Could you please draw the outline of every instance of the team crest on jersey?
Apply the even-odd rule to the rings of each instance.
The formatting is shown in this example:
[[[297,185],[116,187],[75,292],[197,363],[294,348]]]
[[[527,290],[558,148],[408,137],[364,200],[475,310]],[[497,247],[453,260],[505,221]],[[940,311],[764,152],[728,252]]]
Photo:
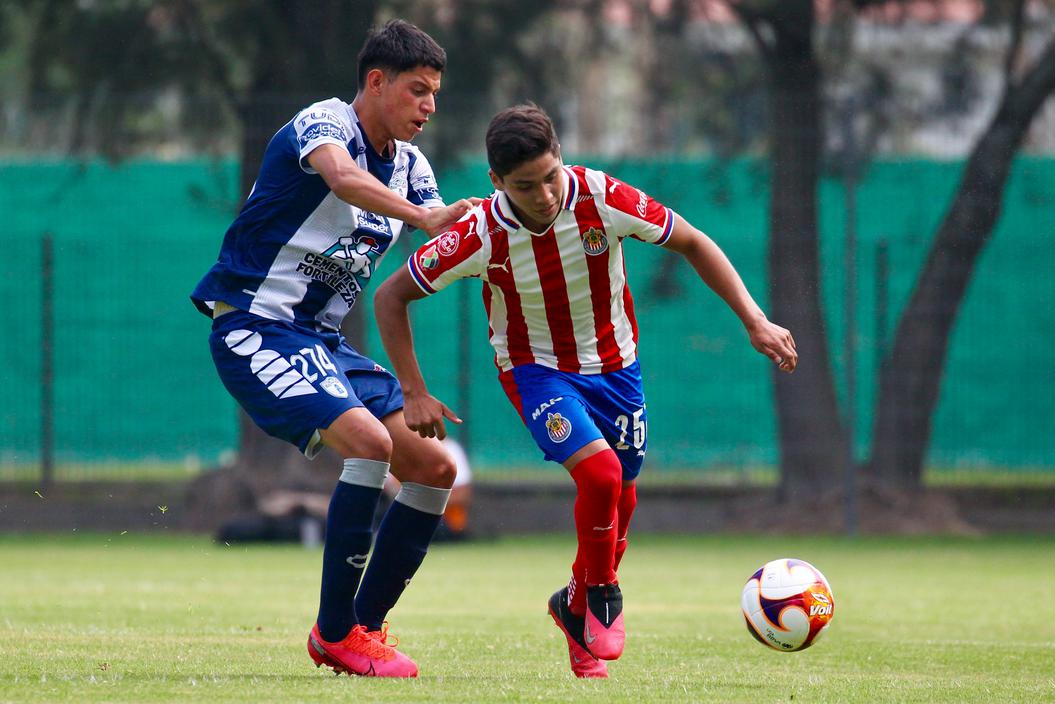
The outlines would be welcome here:
[[[593,256],[599,255],[607,251],[609,245],[607,237],[604,232],[592,227],[582,236],[583,247],[586,254]]]
[[[436,246],[440,255],[449,256],[453,254],[458,248],[460,241],[459,234],[455,231],[451,230],[440,235],[437,241]]]
[[[430,246],[419,254],[419,264],[423,269],[430,270],[437,266],[439,259],[436,248],[435,246]]]
[[[339,398],[348,398],[348,389],[340,382],[338,378],[331,376],[326,376],[319,385],[323,388],[322,389],[332,396]]]
[[[546,426],[549,439],[555,443],[561,443],[569,437],[572,429],[572,425],[570,421],[559,413],[547,413]]]

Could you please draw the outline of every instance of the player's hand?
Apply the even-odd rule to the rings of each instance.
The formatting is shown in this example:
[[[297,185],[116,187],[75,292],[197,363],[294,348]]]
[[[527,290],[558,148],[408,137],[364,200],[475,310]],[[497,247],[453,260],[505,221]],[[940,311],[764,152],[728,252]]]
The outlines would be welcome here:
[[[423,438],[430,438],[435,437],[441,440],[445,438],[447,434],[444,421],[445,418],[456,424],[461,424],[462,420],[444,404],[430,394],[425,393],[421,395],[405,395],[404,402],[404,418],[408,428],[416,432]]]
[[[798,357],[794,340],[790,331],[763,318],[756,324],[749,327],[748,331],[752,345],[757,351],[771,359],[778,367],[782,371],[789,373],[793,372],[797,365]]]
[[[436,208],[431,208],[429,214],[422,220],[421,227],[430,239],[447,229],[469,211],[474,204],[468,199],[461,199],[447,206]]]

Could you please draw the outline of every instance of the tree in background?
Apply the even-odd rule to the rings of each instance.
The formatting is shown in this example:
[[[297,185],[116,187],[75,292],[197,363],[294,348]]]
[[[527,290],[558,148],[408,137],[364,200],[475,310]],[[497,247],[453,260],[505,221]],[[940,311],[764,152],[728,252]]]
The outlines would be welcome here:
[[[145,116],[167,109],[177,111],[179,136],[199,147],[214,148],[229,141],[235,131],[240,165],[239,195],[231,210],[238,209],[254,183],[266,147],[274,132],[307,104],[336,95],[350,100],[356,92],[356,55],[368,28],[374,23],[381,3],[374,0],[315,0],[303,3],[285,3],[263,0],[229,3],[200,0],[159,0],[151,2],[69,4],[60,0],[22,0],[23,15],[31,26],[26,91],[35,105],[30,114],[50,111],[49,101],[60,98],[71,114],[73,128],[65,149],[73,155],[100,153],[115,160],[136,153],[146,143],[155,145],[160,135]],[[277,487],[307,489],[332,484],[332,474],[315,471],[294,447],[266,435],[239,409],[240,448],[233,466],[202,474],[192,487],[188,507],[199,525],[208,525],[233,512],[254,507],[258,496]],[[362,317],[351,319],[346,335],[361,339]],[[216,113],[225,114],[237,129],[230,131]]]
[[[855,19],[910,4],[899,0],[722,0],[740,19],[758,51],[753,62],[707,42],[685,43],[689,20],[705,0],[670,0],[664,3],[605,0],[549,0],[532,4],[511,0],[312,0],[292,4],[260,0],[134,0],[120,3],[17,0],[0,8],[0,46],[26,42],[24,66],[15,66],[23,98],[34,104],[23,130],[30,141],[52,145],[57,123],[69,125],[58,148],[76,155],[101,153],[117,159],[168,141],[216,151],[237,149],[242,164],[239,204],[253,182],[267,141],[278,127],[309,102],[336,94],[349,99],[355,90],[355,55],[368,25],[398,14],[422,25],[449,50],[438,119],[423,136],[434,161],[447,164],[465,150],[478,151],[477,139],[494,109],[529,98],[548,108],[563,132],[580,134],[576,151],[619,153],[612,140],[629,132],[604,125],[612,85],[634,85],[633,110],[643,129],[632,134],[644,151],[672,144],[702,144],[721,157],[758,147],[757,131],[743,106],[760,99],[760,65],[767,74],[770,203],[768,255],[772,317],[795,331],[803,361],[795,375],[779,375],[775,382],[784,498],[838,486],[850,444],[839,412],[830,348],[821,307],[817,191],[823,168],[841,168],[829,145],[835,131],[827,98],[840,65],[852,52]],[[996,224],[1009,169],[1024,134],[1055,85],[1055,41],[1028,52],[1030,30],[1024,0],[989,0],[981,21],[1009,28],[1004,90],[990,123],[974,146],[883,364],[874,412],[873,448],[863,467],[871,485],[911,493],[919,488],[952,327],[977,261]],[[317,476],[295,450],[264,435],[243,418],[241,450],[234,472],[249,496],[270,482],[311,482]],[[950,51],[947,109],[954,110],[970,96],[969,66]],[[695,111],[695,129],[671,139],[673,106]],[[876,69],[869,90],[890,92],[891,81]],[[627,11],[630,23],[620,31],[607,13]],[[872,117],[873,134],[857,139],[866,147],[885,128]],[[656,282],[675,281],[662,268]],[[817,7],[835,14],[819,20]],[[5,100],[14,98],[5,81]]]
[[[460,3],[383,0],[314,0],[292,3],[255,0],[233,3],[210,0],[146,0],[123,3],[84,2],[71,5],[61,0],[22,0],[5,10],[29,38],[23,90],[33,115],[65,116],[70,127],[62,144],[42,139],[52,148],[77,156],[101,155],[118,160],[164,143],[166,124],[173,139],[200,149],[222,151],[235,134],[240,166],[239,195],[231,210],[238,209],[255,181],[266,146],[276,130],[307,104],[336,95],[350,101],[356,93],[356,56],[369,26],[399,15],[417,22],[448,48],[449,63],[439,101],[455,103],[462,115],[477,113],[484,126],[496,106],[485,101],[495,83],[512,76],[501,91],[524,100],[558,84],[543,69],[549,58],[540,47],[519,41],[551,7],[552,3],[470,0]],[[325,458],[311,464],[292,446],[267,436],[239,411],[240,447],[234,465],[201,475],[192,488],[189,504],[199,525],[208,525],[240,509],[253,508],[259,496],[275,488],[329,488],[333,474],[310,469],[328,464]],[[436,143],[435,162],[450,164],[465,148],[466,125],[452,114],[450,120],[439,119],[426,136]],[[363,305],[355,307],[343,328],[352,343],[363,350]],[[11,42],[12,32],[3,32],[0,39]]]
[[[820,308],[817,221],[817,187],[824,129],[821,99],[824,77],[817,54],[815,0],[730,0],[729,4],[750,32],[769,70],[771,191],[769,260],[772,316],[795,332],[802,360],[794,376],[775,375],[784,495],[803,497],[823,487],[840,486],[839,477],[848,457],[847,435],[838,411],[827,336]],[[995,17],[1008,24],[1010,38],[1005,65],[1005,87],[995,114],[972,149],[957,190],[938,229],[925,264],[899,322],[889,357],[884,361],[880,376],[871,456],[862,468],[872,490],[911,496],[921,488],[924,461],[947,354],[950,334],[976,263],[995,226],[1012,161],[1031,122],[1055,88],[1055,39],[1051,39],[1030,63],[1022,54],[1025,1],[990,3],[983,21]],[[858,0],[836,4],[836,11],[862,13],[876,6],[893,7],[897,2]]]

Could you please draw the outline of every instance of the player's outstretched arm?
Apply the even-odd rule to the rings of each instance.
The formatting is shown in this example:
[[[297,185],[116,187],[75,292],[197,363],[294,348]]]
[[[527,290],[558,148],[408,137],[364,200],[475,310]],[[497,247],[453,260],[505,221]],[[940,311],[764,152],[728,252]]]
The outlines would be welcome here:
[[[375,316],[384,347],[392,364],[404,394],[404,415],[407,426],[423,437],[446,438],[445,418],[455,423],[461,424],[461,419],[443,403],[429,394],[416,355],[407,306],[411,301],[423,298],[425,294],[414,282],[406,267],[402,267],[394,273],[377,289],[374,299]]]
[[[790,373],[796,368],[798,357],[793,337],[788,330],[769,321],[751,296],[739,275],[722,250],[706,235],[675,214],[675,221],[670,237],[665,244],[667,248],[679,253],[693,266],[702,280],[724,300],[740,319],[748,333],[753,347],[776,363],[782,371]]]
[[[436,235],[467,212],[472,205],[469,201],[464,199],[444,207],[432,209],[416,205],[389,189],[372,175],[358,166],[346,149],[333,144],[322,144],[311,152],[307,158],[309,164],[321,176],[332,191],[344,201],[368,211],[395,218],[424,231],[430,237]]]

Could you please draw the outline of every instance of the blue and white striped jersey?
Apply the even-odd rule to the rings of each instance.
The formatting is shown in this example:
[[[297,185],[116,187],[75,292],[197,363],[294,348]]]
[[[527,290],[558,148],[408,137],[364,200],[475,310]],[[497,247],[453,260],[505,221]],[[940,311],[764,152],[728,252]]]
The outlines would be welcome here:
[[[334,97],[309,106],[278,131],[268,145],[256,183],[240,213],[226,232],[217,261],[190,295],[198,309],[210,316],[217,300],[264,318],[289,321],[316,330],[337,330],[388,249],[397,241],[404,222],[363,210],[338,198],[307,162],[307,154],[324,143],[346,147],[360,167],[370,172],[391,190],[424,207],[443,206],[431,166],[421,152],[407,142],[395,141],[395,153],[388,158],[378,155],[364,136],[352,106]]]

